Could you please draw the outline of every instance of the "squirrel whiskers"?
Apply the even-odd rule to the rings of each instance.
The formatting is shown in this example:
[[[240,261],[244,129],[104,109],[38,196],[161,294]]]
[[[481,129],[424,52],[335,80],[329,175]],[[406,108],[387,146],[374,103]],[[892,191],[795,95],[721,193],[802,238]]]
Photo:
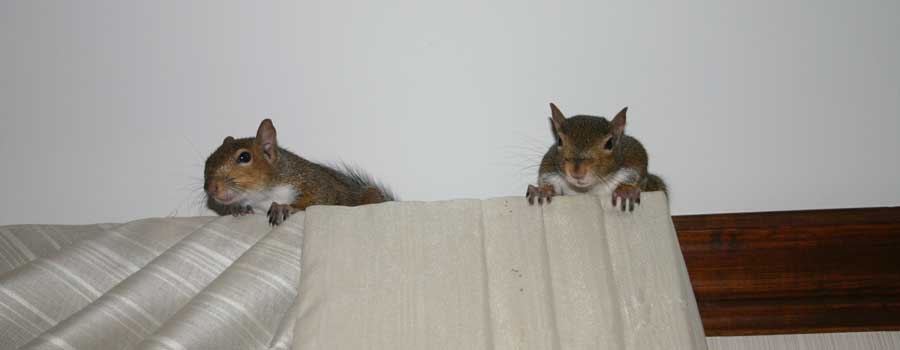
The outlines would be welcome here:
[[[334,205],[353,206],[391,201],[395,198],[388,190],[371,179],[360,170],[344,166],[341,170],[312,162],[278,146],[274,124],[267,118],[260,124],[255,138],[240,138],[226,137],[221,145],[206,160],[204,175],[204,189],[207,195],[207,207],[221,215],[243,215],[265,210],[272,225],[279,225],[292,214],[313,205]]]
[[[540,163],[537,187],[529,184],[526,195],[530,203],[550,202],[553,196],[592,193],[600,195],[611,195],[612,205],[619,205],[623,210],[633,211],[635,204],[640,204],[640,191],[666,191],[666,186],[662,179],[655,175],[648,173],[648,156],[642,144],[636,139],[624,133],[626,121],[627,107],[623,109],[610,121],[603,117],[580,115],[566,118],[556,105],[551,103],[551,127],[556,143],[548,149]]]

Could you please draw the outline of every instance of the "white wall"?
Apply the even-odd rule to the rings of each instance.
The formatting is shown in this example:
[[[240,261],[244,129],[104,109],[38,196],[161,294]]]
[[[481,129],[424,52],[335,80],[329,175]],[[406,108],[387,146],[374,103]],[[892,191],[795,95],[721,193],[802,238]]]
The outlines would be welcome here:
[[[4,160],[0,177],[0,224],[123,221],[142,217],[198,214],[203,161],[225,135],[252,136],[261,118],[273,117],[282,144],[313,160],[343,160],[356,163],[389,184],[406,200],[423,200],[520,195],[537,174],[534,166],[551,141],[547,123],[548,101],[556,101],[566,113],[612,114],[630,105],[627,132],[642,140],[651,154],[650,168],[670,182],[674,214],[900,205],[900,1],[643,1],[415,1],[409,0],[268,2],[170,1],[0,1],[0,148]]]

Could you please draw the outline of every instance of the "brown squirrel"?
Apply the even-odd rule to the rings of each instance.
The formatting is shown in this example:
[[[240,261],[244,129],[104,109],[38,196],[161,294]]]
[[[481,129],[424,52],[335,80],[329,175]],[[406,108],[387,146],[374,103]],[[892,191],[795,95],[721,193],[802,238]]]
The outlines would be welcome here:
[[[591,193],[602,195],[611,195],[613,206],[620,205],[622,211],[633,211],[635,204],[640,204],[640,191],[667,191],[666,185],[661,178],[647,172],[648,155],[639,141],[634,138],[624,134],[626,120],[627,106],[623,109],[610,121],[602,117],[582,115],[566,118],[556,105],[551,103],[551,126],[556,142],[545,154],[539,167],[538,186],[529,185],[526,194],[529,203],[533,204],[536,198],[539,204],[550,203],[552,196]]]
[[[223,142],[206,160],[204,176],[204,189],[207,195],[207,206],[220,215],[232,214],[236,216],[266,210],[271,225],[279,225],[293,213],[304,210],[311,205],[333,205],[354,206],[395,200],[393,194],[360,171],[345,166],[340,170],[312,162],[278,146],[276,138],[276,130],[271,120],[265,119],[260,124],[255,138],[240,138],[226,137]]]

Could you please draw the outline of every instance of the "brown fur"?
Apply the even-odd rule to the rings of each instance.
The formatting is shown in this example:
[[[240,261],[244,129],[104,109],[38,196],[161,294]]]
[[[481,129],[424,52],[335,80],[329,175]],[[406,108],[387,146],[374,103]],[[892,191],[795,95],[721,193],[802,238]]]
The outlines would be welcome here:
[[[543,157],[539,170],[539,176],[550,173],[565,174],[576,177],[592,174],[597,177],[602,178],[609,176],[622,168],[633,168],[639,176],[632,184],[644,191],[666,190],[665,184],[658,176],[647,173],[648,157],[645,149],[637,139],[624,134],[627,107],[620,111],[612,121],[597,116],[581,115],[566,118],[555,105],[551,103],[551,126],[558,143],[550,147]],[[613,143],[612,149],[607,151],[604,147],[611,138]]]
[[[244,192],[259,192],[287,184],[301,193],[293,203],[279,203],[291,205],[291,213],[304,210],[311,205],[335,205],[352,206],[376,203],[393,200],[393,196],[386,190],[351,171],[344,172],[309,161],[277,145],[274,127],[267,118],[261,124],[256,137],[236,139],[229,137],[224,140],[222,145],[206,160],[204,189],[213,197],[218,186],[225,186],[233,191]],[[220,214],[232,213],[237,209],[210,199],[208,206]],[[238,164],[236,160],[243,151],[251,152],[251,161],[245,164]]]

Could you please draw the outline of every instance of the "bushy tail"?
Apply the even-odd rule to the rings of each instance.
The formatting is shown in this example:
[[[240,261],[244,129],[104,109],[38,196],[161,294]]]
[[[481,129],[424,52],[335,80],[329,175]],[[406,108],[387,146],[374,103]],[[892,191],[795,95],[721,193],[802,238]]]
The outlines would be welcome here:
[[[392,191],[386,186],[382,184],[361,169],[349,165],[345,163],[341,163],[337,168],[342,173],[354,184],[364,190],[361,200],[362,204],[369,204],[390,201],[394,201],[398,200]]]
[[[659,176],[652,174],[647,174],[646,178],[646,182],[644,187],[641,191],[648,191],[646,192],[655,191],[663,191],[668,196],[667,186],[663,180]]]

